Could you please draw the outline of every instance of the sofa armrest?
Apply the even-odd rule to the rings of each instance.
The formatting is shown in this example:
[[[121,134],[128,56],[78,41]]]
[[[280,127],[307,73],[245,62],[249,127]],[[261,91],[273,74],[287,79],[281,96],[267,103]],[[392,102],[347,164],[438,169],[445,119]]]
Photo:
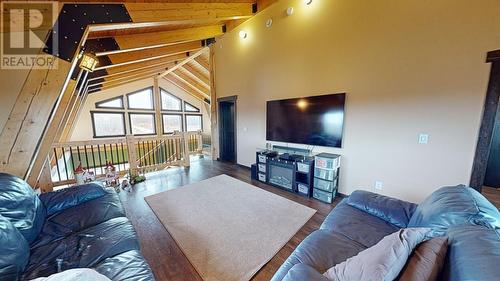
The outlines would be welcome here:
[[[346,203],[351,206],[384,220],[398,227],[402,228],[407,227],[409,221],[417,206],[416,204],[385,196],[371,192],[358,190],[353,192],[347,199]]]
[[[329,279],[327,278],[319,272],[310,266],[305,264],[297,264],[292,267],[284,278],[283,281],[305,281],[303,280],[312,281],[329,281]]]
[[[104,196],[107,192],[104,187],[98,184],[94,183],[85,184],[77,186],[63,189],[56,191],[46,193],[42,193],[39,197],[45,207],[47,212],[47,216],[57,213],[64,210],[81,204],[100,197]]]

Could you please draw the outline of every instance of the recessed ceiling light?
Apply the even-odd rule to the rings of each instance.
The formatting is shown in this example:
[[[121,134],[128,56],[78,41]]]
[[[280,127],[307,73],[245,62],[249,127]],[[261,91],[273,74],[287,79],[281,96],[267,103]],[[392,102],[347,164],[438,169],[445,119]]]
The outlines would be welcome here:
[[[310,5],[311,4],[313,0],[304,0],[304,2],[306,5]]]
[[[294,10],[294,8],[293,7],[289,7],[286,11],[286,13],[289,17],[290,16],[293,14]]]
[[[273,19],[271,18],[269,18],[266,22],[266,27],[269,28],[271,27],[273,23]]]
[[[239,36],[242,40],[243,39],[247,38],[248,35],[246,31],[242,30],[239,32]]]

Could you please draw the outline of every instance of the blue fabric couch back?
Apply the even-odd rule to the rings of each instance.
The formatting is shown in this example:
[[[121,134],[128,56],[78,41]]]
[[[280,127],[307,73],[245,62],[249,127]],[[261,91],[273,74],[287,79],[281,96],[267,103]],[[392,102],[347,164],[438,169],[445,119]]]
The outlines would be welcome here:
[[[409,222],[407,227],[432,227],[435,236],[448,235],[449,246],[447,256],[442,274],[441,280],[498,280],[500,273],[498,266],[500,261],[500,211],[477,191],[469,187],[461,185],[444,187],[436,191],[417,207]]]
[[[46,217],[46,212],[45,208],[35,192],[25,181],[15,176],[4,173],[0,173],[0,215],[9,220],[19,231],[29,243],[33,242],[40,232]]]

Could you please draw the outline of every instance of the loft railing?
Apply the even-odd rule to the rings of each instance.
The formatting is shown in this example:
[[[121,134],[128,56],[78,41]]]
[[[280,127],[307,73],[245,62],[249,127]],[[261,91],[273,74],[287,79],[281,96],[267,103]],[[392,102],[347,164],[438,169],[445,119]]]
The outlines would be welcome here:
[[[75,183],[74,169],[80,164],[83,168],[94,173],[97,178],[105,176],[105,168],[107,163],[112,163],[120,175],[124,175],[130,172],[134,174],[156,171],[172,166],[189,166],[190,155],[202,153],[202,132],[186,132],[165,136],[141,137],[128,136],[123,138],[104,139],[99,140],[58,143],[53,144],[48,167],[53,186],[65,185]]]

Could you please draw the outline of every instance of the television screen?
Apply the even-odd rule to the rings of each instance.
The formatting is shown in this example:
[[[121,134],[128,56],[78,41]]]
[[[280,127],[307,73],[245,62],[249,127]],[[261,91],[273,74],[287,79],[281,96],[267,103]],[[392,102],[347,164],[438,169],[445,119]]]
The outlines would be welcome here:
[[[269,141],[275,141],[333,147],[341,147],[342,143],[343,126],[344,120],[345,93],[327,95],[271,101],[267,101],[267,124],[266,139]]]

